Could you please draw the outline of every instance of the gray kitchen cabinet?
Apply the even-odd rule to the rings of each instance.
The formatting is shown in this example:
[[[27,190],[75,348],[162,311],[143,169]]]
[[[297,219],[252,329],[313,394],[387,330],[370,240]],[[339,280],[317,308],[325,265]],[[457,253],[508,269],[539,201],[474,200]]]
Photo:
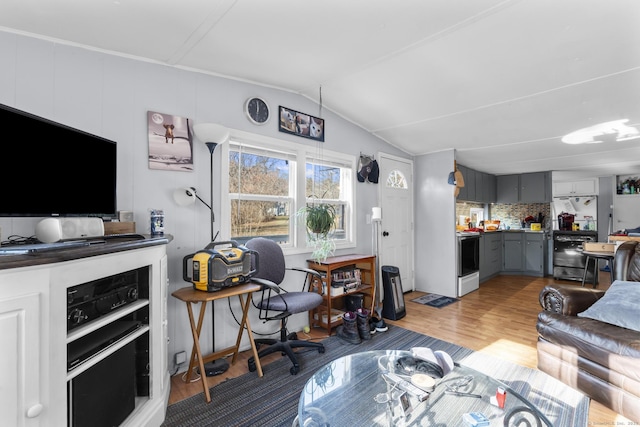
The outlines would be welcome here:
[[[489,203],[495,203],[496,199],[497,189],[496,191],[497,180],[495,175],[487,173],[483,175],[484,199],[484,202]]]
[[[550,202],[552,198],[551,185],[551,172],[537,172],[533,173],[504,175],[497,176],[496,195],[496,201],[499,203],[537,203]]]
[[[544,234],[540,233],[524,233],[524,274],[543,277],[545,273],[546,243]]]
[[[462,174],[464,179],[465,186],[460,189],[460,193],[457,199],[468,201],[476,201],[476,188],[475,171],[462,165],[458,165],[458,168]]]
[[[463,174],[465,185],[465,187],[461,188],[456,200],[485,203],[492,203],[496,201],[496,176],[494,175],[474,170],[465,166],[457,164],[458,170]]]
[[[525,232],[502,232],[503,237],[502,268],[502,272],[513,274],[519,274],[542,277],[545,275],[545,262],[548,251],[545,233]]]
[[[535,173],[528,173],[520,175],[520,202],[525,203],[532,203],[551,202],[552,198],[551,193],[551,172],[537,172]]]
[[[496,203],[519,203],[519,197],[520,175],[514,174],[516,175],[498,175],[496,178]]]
[[[480,251],[480,282],[484,281],[500,273],[502,265],[502,236],[500,232],[487,232],[482,235]]]
[[[485,196],[484,177],[485,173],[477,171],[474,171],[475,179],[475,201],[482,202],[486,201]]]
[[[521,272],[524,270],[523,265],[523,237],[524,233],[518,232],[503,232],[503,261],[502,270],[505,272]]]
[[[467,168],[459,164],[456,165],[457,169],[462,175],[464,180],[465,186],[460,188],[458,193],[457,200],[466,201],[468,200],[467,196],[468,192],[468,187]]]

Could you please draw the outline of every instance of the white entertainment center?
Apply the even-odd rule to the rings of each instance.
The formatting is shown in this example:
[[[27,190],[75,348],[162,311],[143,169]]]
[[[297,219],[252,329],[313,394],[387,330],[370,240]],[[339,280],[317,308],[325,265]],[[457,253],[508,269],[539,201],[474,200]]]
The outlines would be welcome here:
[[[107,409],[113,400],[124,398],[108,391],[108,383],[115,381],[131,381],[133,388],[130,404],[121,426],[160,426],[164,420],[170,389],[170,382],[167,361],[167,264],[166,247],[169,237],[132,239],[117,239],[98,245],[19,255],[0,255],[0,363],[2,367],[0,394],[0,410],[3,425],[32,427],[37,426],[55,427],[80,425],[81,411],[91,411],[96,419],[94,425],[100,425],[100,404],[85,408],[87,399],[90,403],[95,393]],[[109,300],[105,310],[99,307],[100,302],[96,299],[99,313],[87,316],[90,310],[71,310],[70,305],[78,285],[119,287],[121,277],[127,274],[135,278],[135,289],[129,289],[131,299],[126,301],[112,293],[105,292],[106,298],[120,298],[115,304]],[[77,349],[85,341],[89,343],[104,341],[92,351],[84,353],[79,363],[70,366],[71,349]],[[105,331],[126,322],[138,325],[134,329],[109,340]],[[90,388],[88,398],[80,387]]]

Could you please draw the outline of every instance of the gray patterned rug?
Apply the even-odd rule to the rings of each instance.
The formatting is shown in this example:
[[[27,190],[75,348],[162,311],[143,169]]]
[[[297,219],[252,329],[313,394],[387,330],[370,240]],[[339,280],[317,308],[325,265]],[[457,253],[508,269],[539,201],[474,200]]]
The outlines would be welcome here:
[[[395,349],[408,350],[412,347],[427,347],[449,353],[455,361],[501,380],[538,407],[541,412],[557,427],[587,426],[589,399],[580,393],[566,386],[555,379],[539,371],[520,366],[431,337],[390,325],[388,332],[375,333],[373,339],[357,345],[349,344],[334,336],[324,340],[326,352],[320,355],[315,349],[300,355],[301,372],[295,376],[288,373],[291,366],[289,359],[284,357],[263,367],[264,377],[260,379],[255,371],[231,379],[211,388],[212,403],[206,404],[202,393],[169,406],[163,427],[212,426],[257,426],[262,427],[291,426],[297,414],[299,396],[307,380],[319,369],[333,360],[346,355],[362,351]]]

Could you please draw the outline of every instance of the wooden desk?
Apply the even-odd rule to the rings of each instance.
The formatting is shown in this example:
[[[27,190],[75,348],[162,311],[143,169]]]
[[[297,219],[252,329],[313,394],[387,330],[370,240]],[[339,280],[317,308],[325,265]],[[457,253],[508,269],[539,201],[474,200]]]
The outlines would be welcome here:
[[[252,293],[261,290],[261,286],[253,283],[249,283],[226,288],[216,292],[207,292],[194,289],[193,286],[182,288],[172,293],[174,297],[186,303],[193,337],[193,345],[190,362],[185,381],[189,382],[197,363],[199,370],[207,404],[212,401],[206,379],[204,364],[222,357],[233,354],[231,364],[235,363],[239,350],[243,331],[246,327],[257,369],[258,374],[261,378],[263,375],[248,316],[248,310],[251,304]],[[238,296],[243,312],[242,320],[240,324],[237,339],[235,345],[203,356],[201,350],[199,339],[206,310],[207,302]],[[200,311],[197,325],[196,325],[191,304],[201,303]],[[246,295],[246,300],[242,297]]]

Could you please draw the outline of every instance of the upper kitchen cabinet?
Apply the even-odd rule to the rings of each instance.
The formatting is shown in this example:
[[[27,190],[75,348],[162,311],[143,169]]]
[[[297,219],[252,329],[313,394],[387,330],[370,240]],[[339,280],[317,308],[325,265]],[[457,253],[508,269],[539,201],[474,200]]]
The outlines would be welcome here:
[[[475,175],[475,171],[468,168],[462,165],[458,165],[457,167],[464,179],[464,187],[460,188],[460,191],[457,199],[463,201],[476,201]]]
[[[584,179],[584,180],[553,182],[553,197],[562,196],[583,196],[598,195],[598,184],[597,179]]]
[[[485,203],[491,203],[496,201],[496,176],[490,174],[477,171],[458,164],[458,170],[463,174],[465,185],[462,189],[461,187],[457,200],[461,201],[465,201]]]
[[[482,173],[483,184],[484,192],[484,198],[487,203],[492,203],[496,202],[497,194],[497,178],[494,174]]]
[[[499,203],[515,203],[519,202],[519,197],[520,175],[499,175],[496,179],[496,188],[497,192],[496,197],[496,201]]]
[[[499,203],[538,203],[549,202],[552,200],[551,183],[551,172],[536,172],[533,173],[496,176],[496,201]]]
[[[552,200],[551,181],[552,183],[551,172],[538,172],[536,173],[528,173],[520,175],[520,182],[521,186],[520,191],[520,201],[526,203],[532,203],[551,202]]]

